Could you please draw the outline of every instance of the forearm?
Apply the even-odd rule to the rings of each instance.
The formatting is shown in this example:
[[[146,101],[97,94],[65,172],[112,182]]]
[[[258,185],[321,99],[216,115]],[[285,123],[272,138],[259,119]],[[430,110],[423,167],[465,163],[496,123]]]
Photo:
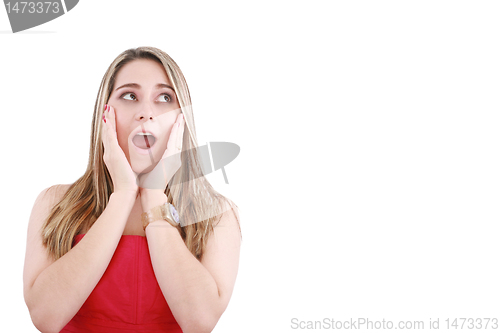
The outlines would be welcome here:
[[[38,322],[41,327],[49,327],[60,330],[76,314],[97,284],[104,273],[111,259],[122,234],[135,199],[134,194],[113,193],[106,208],[79,243],[39,274],[29,292],[28,303],[33,320]]]
[[[177,229],[164,221],[157,221],[150,224],[146,229],[146,234],[153,267],[157,280],[173,314],[184,332],[195,332],[210,331],[215,325],[223,312],[217,284],[209,272],[193,255],[187,248]]]

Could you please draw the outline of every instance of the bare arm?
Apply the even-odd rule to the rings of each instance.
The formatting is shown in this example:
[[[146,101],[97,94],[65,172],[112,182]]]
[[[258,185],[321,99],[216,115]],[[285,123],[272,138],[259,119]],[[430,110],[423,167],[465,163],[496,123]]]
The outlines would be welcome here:
[[[60,197],[62,193],[51,194],[44,190],[37,199],[32,211],[28,228],[27,245],[23,277],[24,283],[24,297],[34,324],[41,332],[59,332],[73,317],[77,313],[104,273],[113,255],[122,234],[135,199],[135,193],[130,192],[117,192],[112,194],[105,210],[89,230],[81,241],[62,257],[55,261],[49,258],[43,245],[40,230],[42,225],[50,210]]]
[[[157,221],[150,223],[146,229],[147,240],[154,271],[163,294],[175,318],[184,332],[211,332],[228,305],[235,283],[239,262],[241,236],[236,217],[233,210],[226,206],[219,223],[214,228],[214,233],[209,237],[206,250],[200,263],[187,248],[178,231],[166,221]],[[166,195],[146,199],[143,206],[146,210],[167,201]]]

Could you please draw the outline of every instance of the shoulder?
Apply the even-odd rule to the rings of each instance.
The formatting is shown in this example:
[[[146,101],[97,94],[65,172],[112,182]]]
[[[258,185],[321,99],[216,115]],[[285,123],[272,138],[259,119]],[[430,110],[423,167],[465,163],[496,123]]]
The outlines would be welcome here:
[[[240,220],[239,209],[234,202],[225,197],[220,206],[220,221],[219,219],[215,227],[234,227],[238,228],[241,233]]]
[[[72,185],[73,184],[57,184],[59,185],[54,185],[46,189],[46,191],[48,191],[52,193],[55,197],[62,197],[69,189]]]
[[[37,230],[41,227],[46,218],[49,216],[50,212],[56,204],[60,201],[71,186],[72,185],[55,185],[45,189],[41,191],[36,199],[32,209],[29,223],[28,228],[33,228]]]
[[[64,195],[68,190],[71,186],[71,184],[57,184],[59,185],[54,185],[47,188],[42,191],[38,196],[35,202],[35,207],[42,208],[51,208],[61,200]]]

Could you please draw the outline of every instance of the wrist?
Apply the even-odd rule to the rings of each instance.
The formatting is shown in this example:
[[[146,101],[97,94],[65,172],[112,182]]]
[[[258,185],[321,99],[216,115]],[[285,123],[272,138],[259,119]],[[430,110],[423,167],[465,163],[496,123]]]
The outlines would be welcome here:
[[[162,190],[152,189],[141,189],[141,202],[143,210],[143,211],[147,211],[154,207],[165,204],[168,200],[167,196],[165,194]]]
[[[121,202],[134,204],[135,201],[137,197],[137,192],[131,191],[116,191],[112,193],[111,194],[109,200],[115,200],[115,199]]]
[[[163,205],[156,206],[149,210],[141,214],[141,220],[145,231],[151,224],[156,223],[155,226],[165,227],[170,228],[177,228],[180,222],[179,216],[177,211],[173,205],[169,203],[164,203]],[[158,226],[158,221],[160,223]],[[166,222],[166,224],[162,223]]]
[[[145,229],[146,236],[148,236],[149,235],[147,234],[152,232],[155,233],[158,231],[150,231],[153,230],[160,230],[158,229],[165,230],[177,230],[177,228],[176,228],[167,221],[163,220],[159,220],[149,223]]]

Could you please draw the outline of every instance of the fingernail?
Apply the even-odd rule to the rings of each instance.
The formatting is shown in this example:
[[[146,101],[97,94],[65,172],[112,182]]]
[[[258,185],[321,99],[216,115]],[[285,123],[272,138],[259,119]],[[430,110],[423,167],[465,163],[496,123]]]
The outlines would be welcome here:
[[[103,113],[103,119],[106,124],[106,122],[105,115]]]
[[[107,104],[105,104],[105,106],[104,110],[106,111],[107,109]]]

